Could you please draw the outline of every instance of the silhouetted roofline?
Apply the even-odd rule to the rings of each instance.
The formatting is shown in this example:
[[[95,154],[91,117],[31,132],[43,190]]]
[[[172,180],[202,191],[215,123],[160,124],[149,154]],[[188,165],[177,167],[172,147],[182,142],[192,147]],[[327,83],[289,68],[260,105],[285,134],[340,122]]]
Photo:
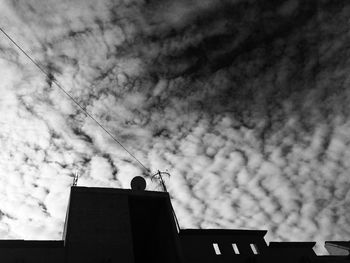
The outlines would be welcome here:
[[[348,259],[348,256],[334,255],[317,255],[317,258],[320,259],[333,259],[337,260],[342,259]],[[332,261],[328,261],[326,262],[330,262]]]
[[[270,242],[269,245],[270,248],[308,248],[312,249],[315,246],[316,242]]]
[[[71,189],[71,193],[75,192],[86,193],[95,193],[112,194],[116,194],[114,193],[121,194],[134,195],[139,196],[137,195],[148,196],[155,196],[159,197],[160,196],[169,197],[169,195],[167,192],[151,191],[146,190],[144,191],[140,191],[129,189],[112,188],[94,187],[93,187],[72,186]]]
[[[267,234],[267,230],[254,230],[234,229],[181,229],[180,234],[183,235],[250,235],[263,237]]]
[[[64,241],[62,240],[50,241],[44,240],[46,241],[40,240],[0,240],[0,248],[63,248],[64,246]]]

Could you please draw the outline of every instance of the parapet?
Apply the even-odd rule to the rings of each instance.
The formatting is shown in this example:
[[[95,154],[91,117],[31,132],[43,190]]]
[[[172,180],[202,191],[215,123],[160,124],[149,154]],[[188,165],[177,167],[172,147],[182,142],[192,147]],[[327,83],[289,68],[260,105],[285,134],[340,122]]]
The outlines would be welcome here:
[[[187,262],[233,262],[233,260],[244,259],[251,257],[256,257],[256,255],[266,253],[267,245],[264,238],[267,232],[266,230],[246,230],[212,229],[186,229],[180,231],[180,239],[184,255]]]

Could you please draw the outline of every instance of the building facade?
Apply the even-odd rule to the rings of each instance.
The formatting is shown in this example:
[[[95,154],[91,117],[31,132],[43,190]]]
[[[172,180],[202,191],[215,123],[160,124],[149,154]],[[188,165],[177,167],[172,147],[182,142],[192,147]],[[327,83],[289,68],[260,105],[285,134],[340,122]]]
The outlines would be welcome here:
[[[64,229],[63,239],[58,241],[0,240],[0,263],[7,263],[93,263],[142,263],[146,262],[159,263],[221,263],[244,262],[248,263],[279,262],[291,263],[302,262],[327,262],[331,263],[350,262],[349,252],[350,242],[326,242],[326,247],[331,255],[317,256],[313,250],[314,242],[271,242],[267,244],[264,239],[267,231],[261,230],[187,229],[178,229],[171,205],[168,193],[138,190],[102,188],[72,187],[70,197]]]

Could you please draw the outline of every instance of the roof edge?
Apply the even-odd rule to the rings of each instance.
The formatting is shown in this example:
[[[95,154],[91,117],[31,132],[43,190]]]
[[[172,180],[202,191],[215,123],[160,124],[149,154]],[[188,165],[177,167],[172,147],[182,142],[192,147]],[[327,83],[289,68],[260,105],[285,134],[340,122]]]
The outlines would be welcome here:
[[[255,230],[235,229],[181,229],[180,234],[181,235],[250,235],[255,236],[264,237],[268,231],[266,230]]]
[[[315,246],[316,242],[269,242],[269,247],[274,248],[307,248],[311,249]]]

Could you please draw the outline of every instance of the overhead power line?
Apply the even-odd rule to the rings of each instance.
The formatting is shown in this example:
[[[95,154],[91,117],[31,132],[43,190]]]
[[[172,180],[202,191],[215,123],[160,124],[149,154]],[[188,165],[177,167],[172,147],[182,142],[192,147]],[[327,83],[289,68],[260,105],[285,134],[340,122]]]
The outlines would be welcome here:
[[[95,123],[117,143],[121,147],[134,159],[138,162],[142,168],[146,170],[148,174],[150,174],[150,170],[134,155],[114,136],[96,119],[73,97],[70,93],[66,91],[60,83],[55,79],[53,75],[49,73],[38,63],[24,50],[0,27],[0,31],[22,52],[40,71],[58,87],[61,91],[79,107],[85,114],[87,116],[92,119]]]

